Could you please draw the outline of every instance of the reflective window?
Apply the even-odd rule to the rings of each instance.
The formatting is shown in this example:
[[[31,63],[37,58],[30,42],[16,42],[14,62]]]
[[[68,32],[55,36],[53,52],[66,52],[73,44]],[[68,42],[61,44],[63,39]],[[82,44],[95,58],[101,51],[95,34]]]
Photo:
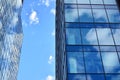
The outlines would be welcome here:
[[[85,59],[86,73],[103,73],[102,62],[101,63],[100,53],[96,52],[84,52]]]
[[[68,28],[66,30],[66,38],[67,44],[81,44],[80,29]]]
[[[67,64],[68,69],[68,73],[84,73],[85,72],[84,68],[83,57],[83,53],[81,52],[68,52],[67,55],[67,62],[68,66]]]
[[[119,39],[120,35],[120,29],[112,29],[112,31],[115,42],[116,45],[120,45],[120,37]]]
[[[93,19],[91,9],[79,9],[79,14],[80,22],[93,22]]]
[[[96,52],[99,51],[99,47],[97,46],[90,45],[88,46],[83,46],[83,50],[85,51],[89,51],[94,52],[92,51]]]
[[[117,47],[117,51],[119,51],[120,53],[120,46],[115,46]]]
[[[76,1],[80,4],[90,4],[89,0],[78,0]]]
[[[68,80],[86,80],[85,75],[73,74],[69,74],[68,76]]]
[[[102,56],[103,63],[104,67],[105,73],[120,73],[120,64],[118,59],[117,52],[101,52]]]
[[[120,75],[114,75],[110,74],[112,75],[106,75],[106,80],[120,80]]]
[[[96,29],[97,31],[99,43],[101,45],[114,45],[113,39],[111,34],[111,30],[108,28],[98,28]]]
[[[91,0],[91,4],[103,4],[103,1],[101,0]]]
[[[118,52],[119,58],[120,60],[120,52]]]
[[[95,22],[108,22],[108,21],[105,10],[103,9],[93,9],[93,14]]]
[[[104,4],[116,4],[116,0],[103,0],[104,2]]]
[[[94,45],[98,45],[96,34],[95,29],[93,28],[83,28],[81,29],[82,39],[82,43],[86,45],[90,45],[90,44]],[[91,35],[92,35],[92,36],[91,37]]]
[[[103,51],[116,51],[115,46],[100,46],[100,50]]]
[[[68,22],[78,22],[79,21],[78,16],[78,14],[77,9],[65,9],[65,21]]]
[[[69,52],[77,52],[82,51],[82,46],[81,46],[74,45],[76,46],[71,45],[67,46],[69,45],[66,46],[66,51]]]
[[[109,17],[109,22],[120,22],[120,14],[118,10],[112,9],[107,9],[108,19]]]
[[[104,77],[105,76],[100,74],[98,75],[87,75],[87,80],[105,80]]]
[[[64,0],[66,4],[67,3],[76,3],[76,0]]]

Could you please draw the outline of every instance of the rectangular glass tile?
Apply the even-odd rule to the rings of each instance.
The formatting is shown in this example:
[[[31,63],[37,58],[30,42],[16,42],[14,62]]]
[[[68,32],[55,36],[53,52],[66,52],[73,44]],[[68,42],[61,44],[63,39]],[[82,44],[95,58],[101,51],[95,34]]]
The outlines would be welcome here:
[[[83,51],[96,52],[100,51],[99,50],[99,46],[89,45],[87,46],[83,46]]]
[[[86,80],[86,79],[85,75],[79,74],[68,74],[68,79],[66,80]]]
[[[103,4],[103,1],[101,0],[90,0],[91,2],[91,4]]]
[[[94,75],[91,74],[89,75],[87,75],[87,80],[105,80],[104,75],[102,74],[92,74]]]
[[[97,23],[95,24],[96,28],[110,28],[108,23]]]
[[[117,47],[117,51],[119,51],[120,53],[120,46],[115,46]]]
[[[67,68],[68,66],[67,70],[68,68],[68,73],[85,73],[84,64],[83,57],[83,53],[81,52],[67,52]]]
[[[69,52],[76,52],[83,51],[82,48],[82,46],[77,46],[73,45],[75,46],[69,45],[66,46],[66,51]]]
[[[74,28],[80,27],[80,24],[78,23],[73,23],[75,22],[71,23],[65,23],[66,28],[67,27]]]
[[[104,2],[104,4],[116,4],[116,0],[103,0]]]
[[[76,0],[64,0],[66,4],[67,3],[76,3]]]
[[[91,7],[88,3],[88,5],[82,4],[84,5],[78,5],[79,10],[80,8],[85,9],[91,9]]]
[[[100,53],[96,52],[84,52],[85,61],[86,73],[103,73],[102,63],[101,60]]]
[[[104,67],[105,73],[120,73],[120,64],[118,58],[117,52],[101,52],[102,56],[102,59]]]
[[[116,45],[120,45],[120,29],[112,29],[112,31],[115,42]]]
[[[110,24],[110,27],[113,29],[120,29],[120,24]]]
[[[77,0],[78,4],[90,4],[89,0]]]
[[[120,75],[118,74],[111,75],[113,74],[109,75],[106,75],[106,80],[120,80]]]
[[[100,50],[103,51],[114,51],[115,53],[116,49],[115,46],[100,46]]]

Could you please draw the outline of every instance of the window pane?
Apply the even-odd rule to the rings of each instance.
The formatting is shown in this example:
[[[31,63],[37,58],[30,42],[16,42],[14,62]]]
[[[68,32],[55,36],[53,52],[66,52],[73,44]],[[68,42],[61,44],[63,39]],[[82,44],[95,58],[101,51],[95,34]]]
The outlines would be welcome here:
[[[93,18],[92,14],[91,9],[79,9],[79,12],[80,22],[93,22]]]
[[[117,47],[117,51],[120,51],[120,46],[115,46]]]
[[[99,75],[101,74],[97,75],[87,75],[87,80],[105,80],[104,77],[104,75]]]
[[[103,0],[104,2],[104,4],[116,4],[116,0]]]
[[[77,45],[73,46],[74,45],[70,46],[72,45],[67,46],[69,45],[66,46],[66,51],[69,52],[77,52],[82,51],[82,46],[75,46]]]
[[[91,0],[91,4],[103,4],[103,1],[101,0]]]
[[[84,52],[85,59],[86,73],[103,73],[102,63],[101,60],[100,53],[96,52]]]
[[[68,52],[67,55],[67,61],[68,73],[85,73],[84,66],[83,57],[83,53],[81,52]]]
[[[112,29],[112,31],[115,42],[116,45],[120,45],[120,29]]]
[[[120,80],[120,75],[106,75],[106,80]]]
[[[116,51],[115,46],[100,46],[100,50],[103,51]]]
[[[78,29],[67,28],[66,31],[66,36],[67,44],[81,44],[81,43],[80,30]]]
[[[76,0],[64,0],[66,4],[67,3],[76,3]]]
[[[108,17],[110,22],[118,22],[119,24],[120,20],[120,14],[118,10],[112,9],[107,9],[107,11]]]
[[[65,9],[65,21],[68,22],[78,22],[79,21],[78,16],[78,14],[77,9]]]
[[[99,47],[97,46],[90,45],[88,46],[83,46],[83,50],[85,51],[98,52],[99,51]]]
[[[96,34],[95,29],[93,28],[82,28],[81,31],[82,36],[82,40],[83,44],[88,45],[92,44],[93,45],[98,45]],[[92,36],[91,37],[91,35],[92,35]]]
[[[89,0],[77,0],[79,4],[90,4]]]
[[[108,21],[105,10],[103,9],[93,9],[93,14],[95,22],[108,22]]]
[[[101,45],[114,45],[113,39],[111,34],[111,30],[108,28],[102,28],[104,29],[100,28],[95,29],[97,30],[98,38],[100,46]]]
[[[120,52],[118,52],[119,57],[120,59]]]
[[[116,52],[101,52],[102,54],[102,58],[104,66],[104,69],[106,73],[120,73],[120,64],[118,58],[118,56]]]
[[[86,80],[85,75],[81,75],[75,74],[74,75],[70,74],[68,76],[68,80]]]

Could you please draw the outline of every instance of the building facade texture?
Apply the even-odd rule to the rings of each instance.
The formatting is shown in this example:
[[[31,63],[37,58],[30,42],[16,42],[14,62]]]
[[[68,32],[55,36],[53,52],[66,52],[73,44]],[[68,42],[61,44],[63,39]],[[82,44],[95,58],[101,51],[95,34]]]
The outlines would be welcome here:
[[[19,64],[21,48],[23,35],[21,19],[21,12],[22,4],[22,0],[0,0],[0,80],[17,80],[17,76]]]
[[[120,80],[120,0],[57,0],[56,3],[56,80]]]

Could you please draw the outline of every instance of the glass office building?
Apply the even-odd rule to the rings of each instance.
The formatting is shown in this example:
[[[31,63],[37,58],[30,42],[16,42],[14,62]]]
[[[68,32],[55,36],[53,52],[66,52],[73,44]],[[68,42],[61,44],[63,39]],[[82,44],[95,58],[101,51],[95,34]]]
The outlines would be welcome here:
[[[21,12],[22,4],[22,0],[0,0],[0,80],[17,80],[17,75],[19,63],[21,49],[23,33],[22,29],[21,18]]]
[[[56,80],[120,80],[120,10],[120,1],[118,0],[57,0],[56,5],[56,56]]]

